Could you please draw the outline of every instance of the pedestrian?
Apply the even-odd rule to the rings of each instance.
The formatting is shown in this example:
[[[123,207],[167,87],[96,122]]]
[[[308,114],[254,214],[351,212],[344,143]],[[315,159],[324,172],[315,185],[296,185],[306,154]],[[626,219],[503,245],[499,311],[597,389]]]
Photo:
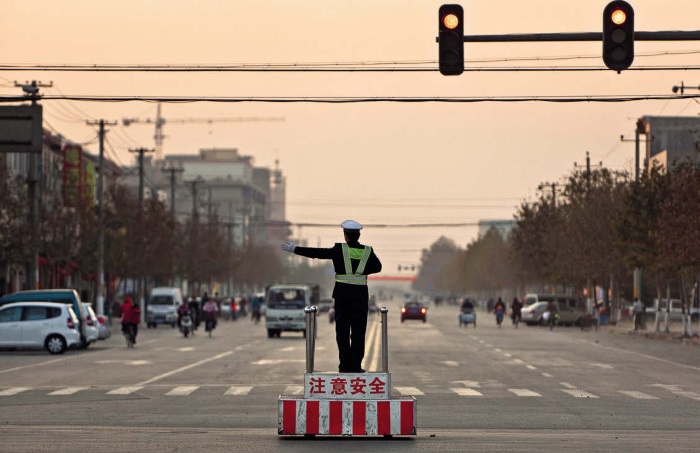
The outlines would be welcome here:
[[[332,296],[334,300],[336,332],[336,340],[339,352],[339,372],[358,373],[366,372],[361,368],[365,347],[365,337],[369,305],[369,293],[367,283],[367,275],[382,271],[382,266],[372,247],[359,243],[361,224],[352,220],[347,220],[341,223],[344,234],[345,243],[337,243],[330,248],[299,247],[289,241],[281,246],[284,251],[311,258],[332,260],[335,271],[335,283]]]
[[[640,300],[638,297],[635,300],[633,307],[634,319],[634,329],[635,331],[639,330],[643,330],[643,318],[645,310],[644,304]]]
[[[127,294],[124,299],[122,306],[122,333],[131,333],[134,345],[136,343],[136,339],[138,332],[138,326],[141,321],[141,310],[138,304],[134,304],[130,296]]]
[[[522,309],[523,305],[517,297],[514,297],[511,305],[512,315],[512,320],[515,325],[516,322],[516,318],[518,323],[522,320]]]

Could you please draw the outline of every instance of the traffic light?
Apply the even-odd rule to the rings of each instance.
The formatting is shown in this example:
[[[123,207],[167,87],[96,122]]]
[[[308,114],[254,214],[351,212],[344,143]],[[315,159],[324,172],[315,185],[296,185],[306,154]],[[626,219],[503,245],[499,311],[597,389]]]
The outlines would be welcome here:
[[[464,69],[464,54],[463,9],[461,5],[455,4],[446,4],[439,7],[439,69],[442,75],[459,75],[463,73]]]
[[[626,69],[630,67],[634,58],[634,11],[631,5],[625,1],[621,0],[616,0],[611,2],[605,7],[603,15],[603,61],[607,67],[618,72]]]

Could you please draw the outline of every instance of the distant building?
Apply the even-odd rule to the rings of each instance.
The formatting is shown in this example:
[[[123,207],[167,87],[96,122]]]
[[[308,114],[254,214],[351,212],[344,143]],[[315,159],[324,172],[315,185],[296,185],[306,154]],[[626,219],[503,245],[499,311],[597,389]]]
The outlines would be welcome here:
[[[645,135],[645,156],[650,165],[655,162],[659,163],[665,168],[672,168],[675,163],[685,160],[696,162],[700,161],[700,116],[687,117],[671,116],[666,117],[656,116],[645,116],[638,119],[638,131]]]
[[[480,220],[478,223],[478,237],[481,238],[492,228],[496,228],[502,236],[504,240],[508,238],[510,234],[516,223],[514,220],[510,219],[511,220]]]

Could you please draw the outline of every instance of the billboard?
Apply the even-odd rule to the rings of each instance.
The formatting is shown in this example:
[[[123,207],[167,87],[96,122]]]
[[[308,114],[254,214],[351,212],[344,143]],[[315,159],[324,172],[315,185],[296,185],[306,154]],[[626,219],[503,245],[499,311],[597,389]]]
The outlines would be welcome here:
[[[33,105],[29,106],[23,105],[21,106],[0,106],[0,153],[41,153],[43,136],[42,131],[42,105]]]

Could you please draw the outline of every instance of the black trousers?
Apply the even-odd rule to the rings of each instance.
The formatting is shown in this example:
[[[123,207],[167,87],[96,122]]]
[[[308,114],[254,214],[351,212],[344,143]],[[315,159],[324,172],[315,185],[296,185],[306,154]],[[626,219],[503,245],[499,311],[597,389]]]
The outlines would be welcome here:
[[[335,310],[336,340],[339,352],[339,372],[359,372],[364,355],[368,310],[368,301],[354,299],[354,300],[337,297],[335,300]]]

